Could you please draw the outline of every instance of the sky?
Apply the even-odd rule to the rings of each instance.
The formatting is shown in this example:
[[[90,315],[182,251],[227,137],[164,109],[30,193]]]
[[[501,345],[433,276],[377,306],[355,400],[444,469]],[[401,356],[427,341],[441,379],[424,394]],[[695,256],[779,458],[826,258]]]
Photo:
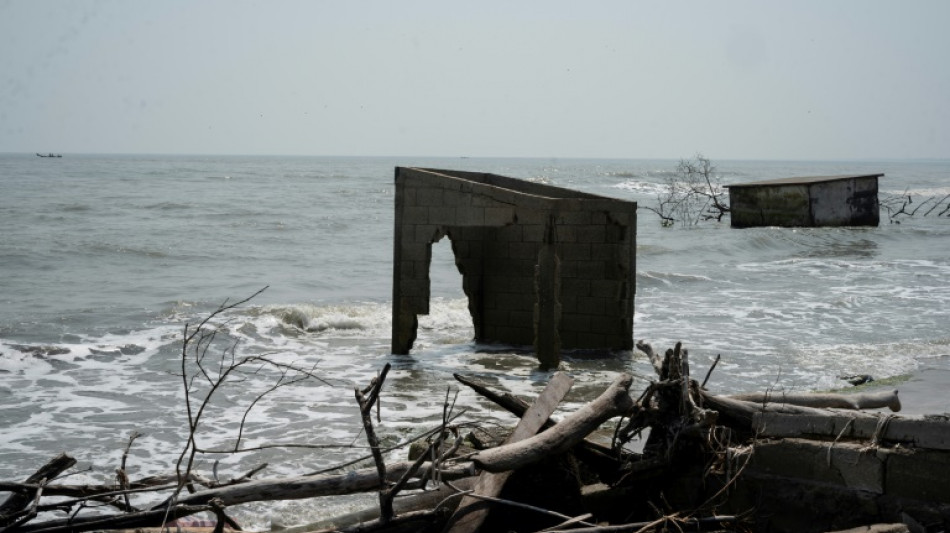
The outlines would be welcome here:
[[[700,152],[713,159],[822,160],[950,158],[950,2],[855,0],[665,2],[617,1],[286,1],[0,0],[0,152],[612,158],[682,158]]]

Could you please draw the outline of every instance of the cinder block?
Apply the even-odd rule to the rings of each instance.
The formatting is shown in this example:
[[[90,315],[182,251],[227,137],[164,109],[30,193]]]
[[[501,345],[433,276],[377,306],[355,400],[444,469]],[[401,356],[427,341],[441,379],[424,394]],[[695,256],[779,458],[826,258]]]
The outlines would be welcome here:
[[[554,236],[557,243],[574,243],[579,242],[578,230],[579,226],[567,225],[556,225],[554,232]]]
[[[602,316],[598,317],[591,317],[591,333],[603,334],[605,336],[616,335],[620,330],[621,323],[615,318]]]
[[[522,228],[522,239],[526,242],[543,242],[545,234],[545,226],[540,224],[520,224],[520,220],[518,227]]]
[[[476,207],[498,207],[500,203],[498,200],[487,195],[479,193],[475,193],[470,196],[470,205]]]
[[[588,243],[574,243],[562,242],[557,245],[557,254],[560,259],[565,260],[573,260],[578,261],[591,259],[591,245]]]
[[[461,225],[457,223],[457,209],[450,207],[429,207],[428,210],[429,223],[451,226]]]
[[[470,207],[459,207],[456,213],[456,220],[455,224],[461,226],[485,226],[485,208],[468,206]]]
[[[452,207],[456,208],[461,207],[471,207],[471,198],[456,191],[444,191],[442,197],[442,202],[438,205],[445,207]]]
[[[612,223],[605,224],[605,241],[611,243],[617,243],[625,241],[627,233],[625,226]]]
[[[522,230],[521,226],[515,225],[510,225],[494,229],[492,233],[492,238],[497,242],[513,242],[522,243]]]
[[[509,207],[485,207],[483,212],[484,220],[484,224],[488,226],[502,226],[513,223],[515,216],[514,209]]]
[[[404,294],[414,297],[424,296],[428,299],[430,286],[428,277],[415,276],[412,278],[401,278],[401,288]]]
[[[561,330],[559,334],[561,340],[562,348],[567,349],[574,349],[579,347],[577,341],[577,332]]]
[[[621,290],[620,282],[613,280],[606,279],[604,280],[591,280],[590,285],[590,295],[603,298],[614,299],[619,297]]]
[[[403,224],[425,224],[429,222],[428,208],[424,207],[410,206],[406,206],[403,210]]]
[[[527,245],[522,242],[512,242],[507,244],[507,252],[506,256],[511,259],[536,260],[537,257],[540,250],[540,246],[534,245]]]
[[[535,300],[532,293],[500,293],[495,295],[495,300],[500,308],[514,310],[526,310],[533,309],[534,302]]]
[[[561,292],[565,295],[569,294],[578,297],[591,295],[591,284],[590,280],[575,278],[561,279]]]
[[[415,189],[401,186],[397,186],[395,192],[394,199],[397,212],[402,206],[411,205],[415,203]]]
[[[611,244],[603,243],[591,247],[591,259],[595,260],[610,261],[616,262],[620,260],[620,247],[616,244]]]
[[[534,280],[536,261],[529,259],[519,259],[505,262],[502,268],[512,276],[522,278],[526,280]]]
[[[440,227],[432,224],[420,224],[415,226],[415,230],[414,241],[418,243],[429,243],[436,242],[436,237],[440,235]]]
[[[582,314],[602,316],[606,313],[606,299],[597,297],[583,296],[585,297],[578,297],[577,302],[577,312]]]
[[[442,189],[429,187],[431,188],[424,188],[415,190],[415,205],[427,207],[432,206],[440,206],[444,205]]]
[[[603,261],[590,261],[577,261],[578,277],[587,279],[592,282],[605,279],[605,265]]]
[[[561,212],[557,219],[557,223],[560,225],[586,225],[591,223],[591,215],[589,211],[585,210],[578,210],[576,211],[565,211]]]
[[[517,219],[518,223],[529,225],[546,225],[549,217],[550,211],[534,209],[518,206],[516,210]]]
[[[579,277],[578,270],[578,261],[568,260],[560,260],[560,275],[562,279],[573,278]]]
[[[411,246],[404,246],[402,253],[401,260],[408,261],[414,261],[422,264],[427,265],[430,257],[428,248],[424,243]]]
[[[563,312],[561,319],[561,328],[564,330],[569,330],[579,332],[590,332],[590,316],[584,314]]]
[[[606,227],[602,224],[596,225],[592,224],[590,225],[580,226],[576,227],[577,236],[576,239],[579,242],[593,243],[598,244],[606,242]]]

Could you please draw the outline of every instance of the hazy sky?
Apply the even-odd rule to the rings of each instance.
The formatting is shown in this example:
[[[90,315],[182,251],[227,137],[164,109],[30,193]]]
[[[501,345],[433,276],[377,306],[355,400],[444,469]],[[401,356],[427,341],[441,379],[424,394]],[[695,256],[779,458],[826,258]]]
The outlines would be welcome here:
[[[668,2],[608,1],[467,2],[443,1],[94,1],[0,0],[0,152],[257,154],[677,158],[701,152],[714,159],[950,158],[950,1],[922,1]]]

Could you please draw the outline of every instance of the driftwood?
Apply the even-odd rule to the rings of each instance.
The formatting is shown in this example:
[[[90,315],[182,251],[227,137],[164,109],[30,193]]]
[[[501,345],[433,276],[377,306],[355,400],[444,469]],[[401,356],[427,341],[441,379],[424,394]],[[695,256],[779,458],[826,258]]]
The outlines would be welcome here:
[[[484,500],[475,497],[498,497],[511,472],[483,472],[479,477],[472,495],[464,497],[458,508],[451,518],[448,533],[473,533],[479,529],[489,510],[489,504]],[[504,444],[510,444],[532,437],[541,428],[573,385],[574,380],[564,373],[558,372],[553,377],[536,401],[526,411]]]
[[[377,490],[384,486],[379,481],[377,468],[369,468],[338,475],[303,476],[273,480],[257,480],[237,485],[206,490],[182,496],[178,499],[181,504],[201,504],[216,498],[228,506],[257,501],[292,500],[334,495],[343,495]],[[439,471],[438,475],[443,479],[457,479],[471,476],[475,474],[473,467],[469,465]],[[396,482],[414,463],[403,462],[387,466],[387,481]],[[416,475],[419,480],[432,479],[436,473],[431,464],[425,463]]]
[[[562,453],[572,448],[583,440],[587,435],[609,419],[626,414],[633,408],[634,404],[627,391],[632,383],[632,377],[622,373],[599,397],[565,418],[562,422],[548,430],[533,437],[507,445],[478,452],[471,457],[478,467],[491,472],[499,472],[514,469],[537,462],[546,457]]]
[[[303,476],[285,479],[253,481],[237,485],[206,490],[182,496],[174,506],[161,505],[144,512],[110,516],[78,517],[60,520],[52,520],[33,525],[28,523],[17,530],[25,533],[35,532],[84,531],[99,529],[117,529],[160,526],[168,520],[191,515],[203,511],[214,511],[212,504],[223,507],[258,501],[289,500],[369,492],[383,488],[379,481],[377,469],[371,468],[340,475]],[[458,479],[475,475],[471,466],[439,471],[441,479]],[[413,463],[397,463],[387,468],[387,479],[395,482]],[[435,475],[428,465],[424,465],[417,476],[423,480]]]
[[[594,442],[589,439],[584,439],[573,451],[576,457],[593,470],[605,483],[612,483],[618,479],[621,462],[611,448]],[[529,406],[525,401],[509,393],[497,393],[485,385],[465,376],[458,374],[454,374],[455,379],[514,415],[521,418]],[[542,430],[549,428],[557,423],[550,418],[542,425]]]
[[[8,527],[18,522],[17,515],[37,500],[46,484],[76,464],[76,460],[64,453],[55,457],[41,467],[25,481],[24,485],[31,486],[32,488],[15,490],[0,506],[0,526]]]
[[[894,412],[899,412],[901,407],[898,390],[889,391],[866,392],[850,394],[820,393],[788,393],[778,392],[756,393],[729,395],[728,397],[733,399],[762,404],[783,404],[819,408],[834,408],[855,410],[887,408]]]
[[[735,399],[728,396],[714,395],[701,389],[700,394],[703,404],[718,412],[719,421],[737,429],[747,431],[751,429],[754,416],[758,413],[767,412],[800,415],[827,416],[829,412],[825,410],[811,407],[807,407],[781,403],[758,403]]]
[[[477,477],[474,476],[453,481],[451,487],[444,483],[431,490],[427,490],[403,496],[394,500],[394,510],[396,517],[409,513],[429,510],[443,512],[451,512],[458,506],[460,499],[457,488],[466,491],[473,490]],[[361,510],[327,518],[313,523],[281,529],[281,533],[319,533],[346,530],[358,525],[366,525],[378,521],[380,514],[380,507],[377,505]]]
[[[714,395],[692,377],[688,351],[679,344],[661,355],[641,341],[637,346],[647,354],[658,376],[638,397],[630,397],[631,377],[622,373],[600,396],[558,422],[549,418],[573,382],[566,374],[557,373],[533,405],[460,376],[455,378],[522,419],[504,445],[455,455],[462,443],[447,393],[441,426],[421,436],[429,449],[415,461],[386,464],[372,419],[380,417],[378,400],[388,367],[365,389],[355,391],[372,457],[374,467],[338,474],[323,473],[268,480],[250,480],[251,473],[223,484],[187,469],[172,477],[131,480],[120,477],[117,485],[77,486],[49,484],[72,464],[42,469],[24,483],[0,482],[0,490],[14,494],[0,505],[0,533],[78,533],[83,531],[156,527],[200,511],[216,515],[218,527],[201,529],[202,533],[221,533],[227,521],[226,508],[251,502],[297,499],[370,492],[379,494],[378,508],[338,520],[290,529],[288,533],[343,531],[368,533],[425,532],[472,533],[479,530],[488,506],[512,505],[561,519],[560,528],[593,532],[717,529],[740,529],[763,523],[773,530],[771,519],[743,514],[759,505],[757,499],[743,507],[742,494],[754,488],[755,498],[761,498],[763,474],[756,457],[764,461],[772,444],[807,442],[817,450],[809,460],[817,464],[841,450],[877,449],[881,455],[887,446],[899,445],[894,461],[909,461],[914,447],[950,451],[947,421],[903,419],[891,415],[861,413],[852,410],[885,407],[897,412],[901,405],[896,391],[853,394],[778,394]],[[531,494],[554,491],[572,494],[565,485],[578,493],[577,511],[566,511],[549,500],[541,504],[551,510],[529,505]],[[612,448],[586,440],[592,432],[614,417],[629,417],[625,426],[618,424]],[[141,491],[165,491],[166,501],[143,510],[132,509],[126,496]],[[122,514],[89,517],[83,510],[94,499],[122,509]],[[555,468],[542,464],[505,484],[512,472],[569,451],[574,452]],[[599,477],[603,501],[580,500],[579,486]],[[643,452],[631,452],[625,445],[642,430],[651,433]],[[39,511],[70,509],[70,518],[33,522]],[[548,483],[536,475],[562,471],[573,477]],[[53,495],[78,498],[39,506],[40,499]],[[865,478],[859,466],[848,467],[847,476]],[[119,470],[125,475],[125,459],[135,437],[131,437]],[[424,489],[396,500],[399,491]],[[513,513],[498,513],[502,520],[511,521]],[[498,498],[505,485],[507,501]],[[780,457],[779,466],[790,464]],[[915,467],[929,473],[926,465]]]

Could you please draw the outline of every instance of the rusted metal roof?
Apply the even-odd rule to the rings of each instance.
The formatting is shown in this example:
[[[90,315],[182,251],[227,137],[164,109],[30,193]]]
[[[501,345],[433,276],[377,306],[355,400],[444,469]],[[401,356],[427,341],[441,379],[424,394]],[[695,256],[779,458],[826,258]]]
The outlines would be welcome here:
[[[725,188],[753,187],[766,186],[797,185],[805,185],[814,183],[835,181],[859,178],[871,178],[869,177],[879,178],[885,175],[881,173],[878,174],[844,175],[822,176],[815,176],[793,177],[753,182],[740,183],[724,185]]]

